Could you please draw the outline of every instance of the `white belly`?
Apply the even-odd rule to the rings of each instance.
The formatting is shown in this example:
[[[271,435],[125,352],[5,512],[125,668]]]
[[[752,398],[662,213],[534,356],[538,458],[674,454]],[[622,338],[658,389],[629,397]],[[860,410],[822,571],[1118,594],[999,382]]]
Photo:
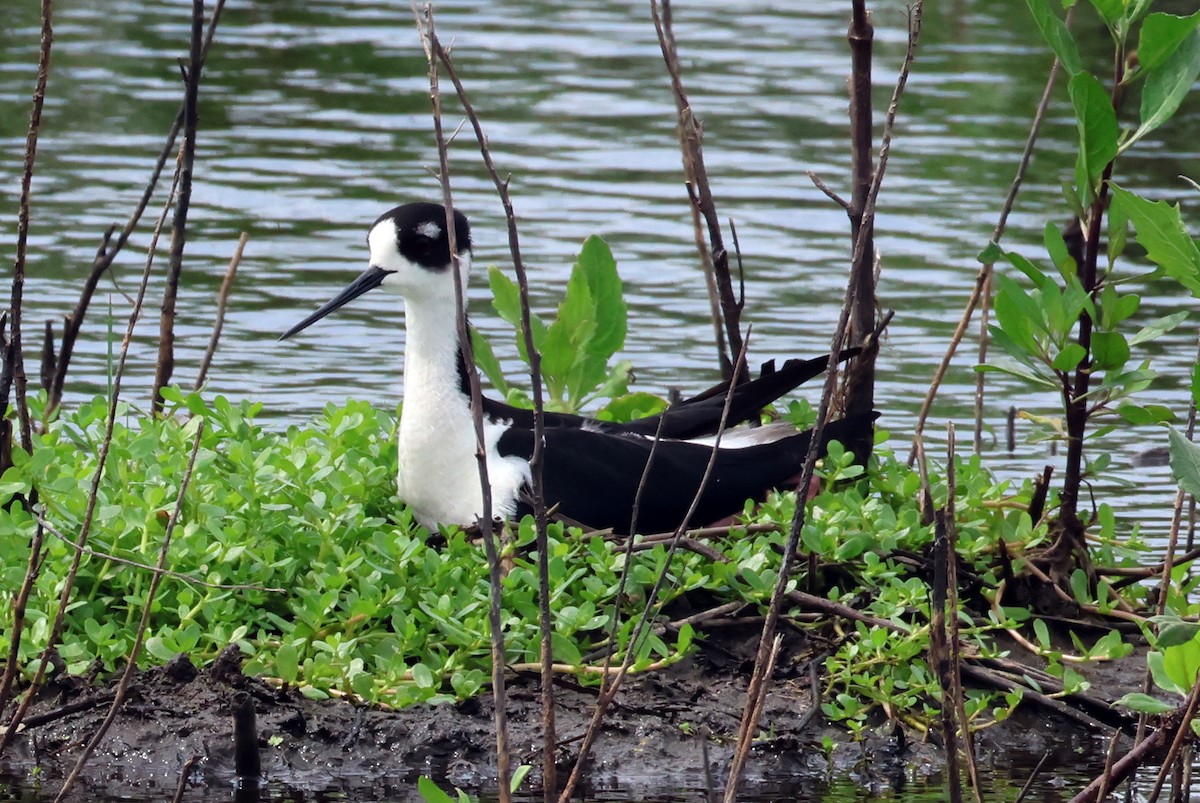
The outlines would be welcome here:
[[[398,496],[413,512],[418,522],[432,529],[441,524],[470,525],[477,521],[482,511],[482,498],[474,428],[469,416],[457,416],[456,420],[438,419],[420,414],[407,404],[400,425],[398,449]],[[492,515],[507,517],[515,513],[520,487],[528,481],[529,471],[526,461],[513,457],[501,458],[496,451],[496,442],[505,429],[505,425],[485,423],[484,435],[488,456],[489,483],[492,488]]]

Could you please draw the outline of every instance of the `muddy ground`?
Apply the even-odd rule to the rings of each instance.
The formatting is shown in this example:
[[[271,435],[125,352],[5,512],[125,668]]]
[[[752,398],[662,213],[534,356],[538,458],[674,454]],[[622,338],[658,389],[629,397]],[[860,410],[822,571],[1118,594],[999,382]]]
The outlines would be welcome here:
[[[495,789],[494,736],[490,696],[456,705],[425,706],[389,711],[338,701],[317,702],[242,675],[236,655],[228,652],[212,666],[199,671],[184,657],[140,674],[121,713],[87,767],[78,797],[168,800],[183,778],[189,800],[226,799],[236,783],[232,712],[238,701],[253,703],[263,775],[272,791],[338,792],[354,800],[416,800],[415,781],[422,774],[470,790]],[[702,799],[706,784],[723,785],[742,708],[755,632],[708,639],[695,656],[666,670],[631,679],[607,719],[592,754],[583,793],[595,797],[618,789],[622,798],[682,796]],[[744,793],[765,798],[846,776],[867,789],[895,788],[942,772],[943,754],[933,741],[912,742],[884,723],[861,745],[851,744],[847,732],[807,713],[812,705],[806,662],[814,656],[794,650],[768,699],[761,722],[763,733],[748,764]],[[30,723],[0,762],[0,784],[24,790],[8,799],[34,800],[54,792],[107,712],[113,686],[67,678],[51,684],[30,712]],[[1107,739],[1063,717],[1031,708],[979,736],[980,763],[987,773],[1020,780],[1049,751],[1049,767],[1102,768]],[[537,678],[517,675],[510,685],[510,734],[516,761],[537,764],[541,737]],[[566,679],[557,691],[560,766],[569,768],[592,712],[595,693]],[[1119,666],[1097,665],[1096,685],[1111,697],[1140,685],[1144,662],[1135,658]],[[829,756],[821,746],[824,736],[838,745]],[[536,767],[524,789],[541,786]]]

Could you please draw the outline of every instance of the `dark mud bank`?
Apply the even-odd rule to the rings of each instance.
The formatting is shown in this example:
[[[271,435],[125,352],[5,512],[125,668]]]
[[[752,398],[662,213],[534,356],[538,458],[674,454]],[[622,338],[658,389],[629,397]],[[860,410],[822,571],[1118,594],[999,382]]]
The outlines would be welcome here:
[[[167,799],[181,783],[191,789],[229,789],[237,780],[233,732],[235,707],[253,705],[263,778],[273,786],[302,791],[339,791],[359,800],[411,797],[420,774],[469,790],[495,789],[493,712],[490,697],[455,705],[416,706],[395,712],[340,701],[314,701],[241,674],[236,654],[227,654],[202,672],[184,658],[138,674],[123,708],[85,769],[80,786],[95,796],[107,790],[124,798]],[[702,654],[677,666],[629,680],[605,722],[586,772],[585,795],[620,789],[623,795],[658,796],[723,785],[741,715],[746,679],[741,672],[721,671]],[[865,787],[895,787],[914,777],[940,775],[943,765],[940,747],[906,740],[892,728],[882,727],[862,744],[850,744],[846,732],[807,715],[812,703],[806,671],[801,679],[777,681],[767,702],[743,789],[749,795],[782,792],[848,774]],[[0,762],[0,780],[53,795],[109,709],[113,687],[69,678],[48,687],[27,717],[29,723]],[[1102,768],[1104,744],[1074,724],[1030,712],[985,732],[980,741],[981,765],[1002,772],[1003,766],[1030,767],[1047,751],[1060,752],[1078,766],[1081,755],[1095,755]],[[516,763],[539,764],[541,737],[537,678],[517,676],[510,685],[510,738]],[[569,770],[593,709],[595,694],[568,679],[557,688],[558,763]],[[525,789],[541,786],[537,766]],[[828,737],[836,747],[829,753],[822,742]]]

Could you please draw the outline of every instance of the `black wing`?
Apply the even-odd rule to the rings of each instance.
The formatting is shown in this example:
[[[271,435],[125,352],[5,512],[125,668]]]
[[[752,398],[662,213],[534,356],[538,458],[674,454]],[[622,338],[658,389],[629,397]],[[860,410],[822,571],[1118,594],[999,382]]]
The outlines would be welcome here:
[[[713,435],[718,429],[729,383],[721,383],[695,396],[677,403],[659,414],[624,423],[602,422],[578,415],[550,412],[545,412],[545,423],[548,428],[578,428],[586,424],[595,429],[615,434],[626,433],[654,436],[658,429],[660,419],[664,419],[661,437],[679,440]],[[772,362],[764,365],[760,377],[735,388],[727,421],[727,428],[754,418],[762,409],[801,384],[824,372],[828,363],[828,355],[810,360],[789,359],[779,370],[774,370]],[[533,429],[533,412],[484,396],[482,402],[484,416],[497,420],[510,420],[515,428]],[[459,359],[460,383],[465,394],[469,392],[465,367],[460,354]],[[844,360],[859,354],[859,347],[841,351],[839,358]]]
[[[610,528],[616,533],[629,533],[634,499],[654,443],[645,437],[605,433],[581,428],[561,427],[546,429],[543,474],[547,507],[556,506],[565,517],[597,529]],[[804,431],[774,442],[740,449],[719,449],[713,471],[690,525],[701,526],[741,511],[747,499],[761,499],[770,489],[794,485],[808,447],[811,431]],[[640,502],[636,530],[647,533],[673,531],[683,520],[704,474],[712,449],[706,445],[665,439],[657,444]],[[512,426],[497,441],[500,454],[531,458],[534,442],[531,429]],[[824,440],[848,440],[872,425],[875,415],[833,421],[826,427]],[[518,517],[532,511],[523,500],[517,508]]]

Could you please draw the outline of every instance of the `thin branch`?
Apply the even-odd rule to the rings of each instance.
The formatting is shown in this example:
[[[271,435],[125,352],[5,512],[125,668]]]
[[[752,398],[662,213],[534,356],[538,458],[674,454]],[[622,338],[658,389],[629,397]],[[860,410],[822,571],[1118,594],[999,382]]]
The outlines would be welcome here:
[[[22,332],[22,309],[30,219],[30,201],[43,107],[45,98],[53,39],[52,14],[52,0],[42,0],[41,7],[42,24],[37,73],[26,143],[18,215],[17,234],[9,315],[11,339],[11,364],[22,447],[29,453],[33,448],[30,415],[27,400],[27,379],[24,366]],[[7,407],[8,399],[6,394],[0,401],[0,405]]]
[[[725,432],[736,383],[730,382],[726,391],[724,403],[706,467],[683,519],[675,530],[673,539],[667,550],[662,569],[646,598],[642,616],[629,639],[622,664],[608,685],[602,686],[592,717],[580,745],[578,756],[558,799],[560,803],[568,803],[581,778],[592,745],[597,735],[605,714],[615,698],[631,666],[652,619],[651,613],[657,601],[684,533],[699,504],[701,498],[711,479],[722,437]],[[745,360],[745,348],[749,341],[749,332],[737,359],[742,364]],[[616,638],[609,640],[614,645]],[[604,664],[608,665],[609,655]]]
[[[508,190],[508,181],[501,179],[492,158],[485,133],[450,57],[430,24],[429,39],[431,48],[441,62],[454,86],[463,109],[474,130],[483,161],[501,200],[505,213],[510,251],[518,286],[521,315],[521,331],[528,360],[533,400],[534,449],[530,461],[531,506],[534,512],[538,561],[539,601],[539,624],[541,635],[541,683],[544,749],[542,782],[546,803],[550,803],[556,785],[556,767],[554,759],[556,739],[552,661],[552,621],[550,608],[548,522],[543,479],[544,449],[544,403],[541,370],[541,356],[533,340],[527,272],[522,258],[514,208]]]
[[[223,327],[229,295],[248,239],[248,232],[242,232],[218,293],[218,300],[213,329],[208,346],[200,364],[195,385],[197,391],[203,387],[208,371],[219,343]]]
[[[75,552],[63,583],[54,619],[32,680],[25,694],[0,738],[0,753],[9,745],[31,703],[37,695],[62,632],[68,605],[94,519],[100,485],[110,451],[116,420],[122,380],[135,326],[140,317],[160,235],[171,206],[180,179],[177,167],[171,191],[156,224],[151,240],[140,285],[122,342],[112,382],[112,389],[104,437],[98,452],[96,468],[91,481],[83,520],[75,545]]]
[[[196,430],[188,464],[181,479],[178,496],[163,536],[154,573],[147,591],[141,618],[125,669],[115,689],[115,697],[105,718],[82,751],[55,798],[55,803],[63,801],[83,770],[89,758],[109,730],[126,697],[131,680],[137,668],[137,661],[145,638],[158,589],[162,580],[173,532],[178,523],[187,490],[193,474],[204,430],[204,419],[196,420]]]
[[[658,0],[651,0],[651,12],[663,57],[669,74],[678,112],[678,130],[688,191],[694,213],[703,217],[709,234],[712,277],[716,288],[730,355],[737,355],[743,352],[743,340],[740,328],[740,310],[734,297],[728,257],[704,162],[702,145],[703,131],[700,121],[695,117],[681,79],[677,47],[672,25],[672,13],[669,0],[662,0],[661,15]],[[728,360],[722,348],[721,355],[723,374],[737,383],[748,379],[748,371],[744,362],[727,371]]]
[[[915,445],[916,438],[921,435],[939,390],[959,345],[964,337],[974,312],[990,286],[990,278],[994,265],[986,262],[980,268],[975,281],[975,286],[948,346],[942,361],[936,371],[918,414],[914,434],[914,448],[909,453],[908,466],[912,466],[916,456]],[[1030,162],[1061,66],[1057,57],[1051,67],[1043,93],[1039,101],[1014,179],[1011,184],[991,239],[993,243],[999,243],[1005,232],[1008,218],[1014,206]],[[1067,12],[1066,24],[1070,24],[1073,8]]]
[[[174,352],[176,303],[182,270],[188,217],[191,199],[198,123],[198,94],[203,65],[202,56],[204,25],[204,0],[192,0],[191,43],[188,66],[184,71],[185,91],[183,130],[184,139],[180,161],[178,200],[172,227],[169,267],[161,309],[158,356],[151,398],[152,414],[161,414],[163,406],[162,388],[169,384],[174,370],[175,360]]]
[[[427,3],[422,9],[418,9],[414,0],[413,9],[419,34],[429,65],[429,79],[433,121],[439,161],[439,177],[443,193],[454,285],[459,346],[467,373],[475,434],[482,503],[479,526],[489,567],[490,590],[489,621],[491,633],[492,681],[497,748],[498,794],[501,803],[511,802],[510,771],[511,758],[507,730],[504,639],[501,613],[502,609],[501,588],[502,574],[495,530],[492,524],[492,498],[487,466],[487,454],[484,436],[481,389],[466,318],[464,278],[461,271],[456,240],[456,227],[450,183],[447,146],[443,129],[438,65],[440,61],[435,49],[436,35],[432,5]]]
[[[754,671],[748,690],[738,737],[740,743],[751,740],[757,728],[755,713],[759,708],[759,697],[766,692],[764,672],[784,601],[793,563],[799,548],[800,536],[806,516],[805,492],[813,476],[838,377],[838,357],[847,338],[851,308],[856,284],[851,276],[832,341],[826,378],[805,462],[797,488],[798,500],[786,543],[780,569],[760,638]],[[855,247],[855,256],[862,254],[866,243],[863,235],[873,223],[876,202],[886,170],[895,115],[912,61],[912,54],[918,37],[923,4],[922,0],[916,0],[911,10],[910,45],[894,91],[885,122],[878,164],[863,208],[863,221]],[[745,764],[736,761],[731,765],[725,793],[725,803],[733,803]],[[745,755],[746,751],[740,750],[734,755]]]

